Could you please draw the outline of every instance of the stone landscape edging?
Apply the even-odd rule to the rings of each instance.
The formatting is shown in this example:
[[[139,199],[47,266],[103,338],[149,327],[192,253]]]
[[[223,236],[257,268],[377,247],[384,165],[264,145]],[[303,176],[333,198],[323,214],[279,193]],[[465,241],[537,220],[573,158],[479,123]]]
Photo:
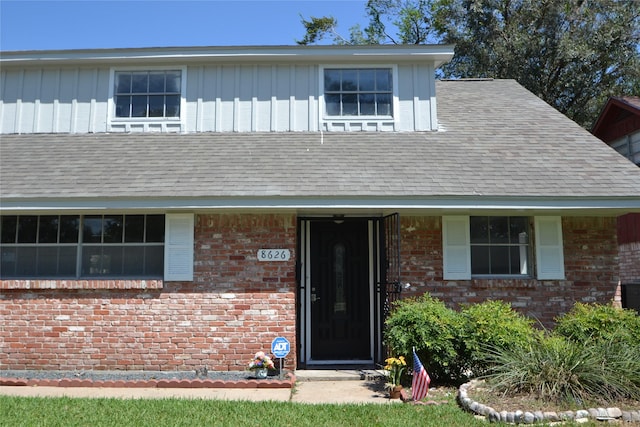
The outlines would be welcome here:
[[[97,380],[68,378],[56,379],[38,379],[8,378],[0,377],[0,386],[78,387],[124,388],[270,388],[274,389],[285,388],[293,388],[296,381],[295,375],[289,372],[284,380],[277,379],[261,380],[254,379],[238,380],[200,379],[161,379],[157,380],[153,379],[149,380]]]
[[[616,407],[604,408],[592,408],[573,411],[563,411],[559,412],[549,411],[525,411],[521,410],[513,411],[497,411],[493,408],[475,401],[468,397],[467,391],[470,386],[477,384],[480,380],[473,380],[464,384],[459,387],[457,399],[461,407],[466,410],[473,413],[484,417],[491,422],[503,422],[517,424],[533,424],[541,422],[573,421],[581,419],[592,419],[598,421],[607,421],[618,420],[626,422],[636,422],[640,421],[640,410],[623,411]]]

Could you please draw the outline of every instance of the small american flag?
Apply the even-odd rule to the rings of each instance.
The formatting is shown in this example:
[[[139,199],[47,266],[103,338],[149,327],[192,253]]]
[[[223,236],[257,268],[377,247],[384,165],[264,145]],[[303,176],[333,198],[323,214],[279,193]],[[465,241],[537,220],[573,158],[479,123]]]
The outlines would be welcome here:
[[[416,353],[414,347],[413,352],[413,360],[414,364],[413,368],[412,389],[412,397],[414,401],[418,401],[423,399],[427,395],[429,390],[430,378],[426,370],[420,361]]]

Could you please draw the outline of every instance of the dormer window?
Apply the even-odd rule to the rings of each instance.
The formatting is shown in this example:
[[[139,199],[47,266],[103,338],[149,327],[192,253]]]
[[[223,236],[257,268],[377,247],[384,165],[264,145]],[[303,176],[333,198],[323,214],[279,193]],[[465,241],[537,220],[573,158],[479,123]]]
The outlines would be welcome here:
[[[109,102],[109,131],[116,132],[180,132],[184,130],[186,111],[186,67],[132,67],[128,68],[111,68],[111,86]]]
[[[364,116],[373,117],[393,117],[393,85],[392,70],[388,68],[324,68],[324,91],[325,115],[335,117],[360,117]]]
[[[115,117],[121,118],[150,117],[180,118],[181,82],[181,70],[161,71],[120,71],[115,73],[115,89],[114,93],[115,103]]]
[[[319,104],[319,129],[327,131],[392,131],[397,130],[399,124],[398,69],[396,65],[367,64],[355,66],[345,65],[328,65],[320,67]]]

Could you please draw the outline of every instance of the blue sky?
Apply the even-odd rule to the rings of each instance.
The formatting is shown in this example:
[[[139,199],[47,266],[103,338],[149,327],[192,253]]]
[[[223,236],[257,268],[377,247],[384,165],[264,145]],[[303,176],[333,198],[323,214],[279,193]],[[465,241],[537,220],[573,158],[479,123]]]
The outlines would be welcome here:
[[[348,36],[348,28],[357,23],[366,24],[365,9],[366,0],[201,0],[194,1],[164,0],[140,0],[136,1],[114,0],[76,0],[72,1],[52,0],[0,0],[0,51],[62,49],[187,46],[262,45],[292,45],[305,34],[300,19],[300,13],[305,17],[331,15],[338,20],[340,33]]]

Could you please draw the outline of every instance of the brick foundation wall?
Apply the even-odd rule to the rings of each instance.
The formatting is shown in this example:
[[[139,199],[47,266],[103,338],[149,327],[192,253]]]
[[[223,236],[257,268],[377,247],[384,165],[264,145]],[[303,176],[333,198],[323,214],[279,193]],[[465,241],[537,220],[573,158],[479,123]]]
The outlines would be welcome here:
[[[284,336],[290,341],[292,350],[284,366],[294,367],[296,342],[295,275],[296,223],[293,215],[197,215],[195,229],[195,279],[193,283],[154,282],[154,289],[146,289],[140,282],[128,281],[121,287],[118,281],[110,281],[109,289],[90,289],[81,287],[92,283],[59,281],[10,281],[0,295],[0,369],[127,370],[190,370],[205,366],[210,370],[243,370],[257,350],[269,351],[271,342],[276,336]],[[291,250],[291,260],[284,262],[259,262],[256,255],[259,248],[286,248]]]
[[[527,315],[536,318],[547,327],[553,326],[555,316],[568,311],[576,301],[607,303],[613,299],[618,279],[618,255],[615,218],[579,218],[563,217],[565,272],[566,281],[540,281],[532,279],[505,279],[454,281],[443,281],[442,262],[442,233],[440,217],[403,217],[401,221],[402,245],[401,253],[402,279],[412,285],[403,293],[403,297],[419,295],[426,292],[442,300],[452,308],[459,308],[460,304],[481,302],[488,299],[500,299],[511,303],[514,308]]]

